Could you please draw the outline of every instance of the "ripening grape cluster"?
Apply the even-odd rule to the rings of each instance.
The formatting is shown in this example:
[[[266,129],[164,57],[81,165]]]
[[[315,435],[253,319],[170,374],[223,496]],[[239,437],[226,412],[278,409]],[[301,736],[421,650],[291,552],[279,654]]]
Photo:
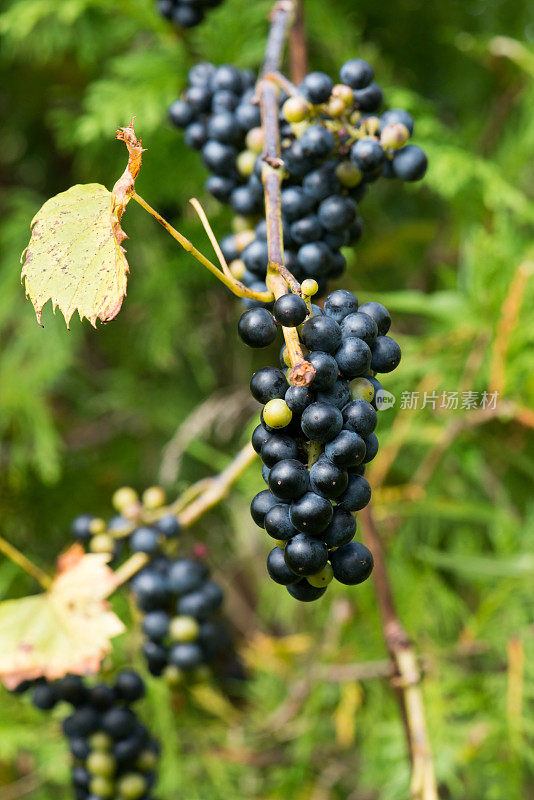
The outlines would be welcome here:
[[[254,101],[255,73],[227,64],[217,67],[207,62],[200,62],[191,68],[188,75],[188,86],[182,98],[175,101],[169,108],[169,117],[173,124],[184,129],[184,140],[188,147],[200,151],[205,165],[211,174],[206,183],[206,189],[221,202],[229,202],[236,213],[243,215],[259,214],[263,208],[263,190],[261,179],[253,170],[255,162],[263,147],[263,135],[260,127],[260,108]]]
[[[182,532],[180,523],[175,514],[162,514],[150,524],[137,524],[136,519],[143,513],[151,513],[164,506],[166,498],[162,487],[155,486],[147,488],[140,499],[135,489],[128,487],[123,487],[116,491],[112,499],[113,505],[119,513],[106,521],[91,514],[81,514],[71,522],[71,535],[83,544],[89,552],[109,554],[114,560],[127,553],[144,553],[151,556],[155,556],[165,551],[167,544],[179,538]]]
[[[157,0],[156,6],[159,13],[165,18],[171,21],[180,28],[191,28],[197,26],[202,22],[207,11],[220,5],[224,0]]]
[[[209,570],[200,551],[192,557],[173,558],[168,551],[183,531],[175,514],[164,513],[150,524],[139,524],[135,521],[142,512],[150,512],[163,506],[166,497],[161,487],[149,487],[140,498],[131,487],[122,487],[113,495],[113,504],[120,513],[106,522],[89,514],[78,515],[71,524],[71,534],[91,552],[109,553],[116,559],[120,556],[142,553],[148,557],[148,564],[131,579],[130,586],[137,605],[143,616],[142,627],[145,638],[143,649],[149,671],[154,675],[162,676],[171,687],[176,688],[182,684],[201,681],[209,677],[209,668],[233,656],[232,639],[220,612],[223,600],[223,591],[217,583],[210,579]]]
[[[354,513],[368,505],[372,491],[364,476],[365,465],[377,455],[378,441],[374,432],[377,422],[377,394],[382,388],[374,373],[389,373],[398,365],[401,355],[399,345],[387,335],[391,322],[389,314],[381,304],[372,302],[359,305],[356,296],[347,290],[336,290],[325,299],[324,311],[313,305],[311,315],[304,299],[296,294],[284,294],[275,301],[272,315],[265,307],[248,310],[241,317],[239,331],[243,340],[255,348],[273,343],[278,326],[298,328],[305,358],[316,370],[312,382],[306,386],[290,385],[286,346],[281,353],[281,367],[262,367],[253,374],[250,385],[252,394],[263,406],[260,423],[253,432],[252,443],[264,463],[262,475],[269,488],[256,495],[251,504],[252,517],[277,543],[268,556],[267,569],[272,579],[283,586],[298,600],[311,601],[322,596],[333,577],[347,586],[357,584],[368,578],[373,568],[372,554],[363,544],[353,541],[357,527]]]
[[[163,677],[171,687],[178,687],[186,681],[203,681],[209,673],[208,666],[231,650],[231,637],[219,613],[223,600],[223,592],[220,586],[210,578],[208,567],[204,562],[196,558],[176,558],[160,557],[155,559],[132,579],[131,586],[137,605],[143,613],[142,629],[145,636],[143,651],[149,671],[154,675]]]
[[[76,800],[151,800],[160,748],[158,742],[152,737],[131,706],[145,695],[144,682],[137,672],[128,668],[118,673],[112,685],[104,682],[92,683],[77,675],[69,675],[52,682],[41,679],[30,684],[25,682],[18,687],[18,693],[31,689],[33,705],[42,710],[50,710],[60,703],[70,704],[73,710],[63,721],[62,725],[72,758],[71,774]]]
[[[423,178],[427,162],[423,149],[408,142],[415,128],[412,116],[402,109],[391,109],[379,114],[383,99],[382,91],[374,79],[373,69],[365,60],[355,58],[341,66],[338,85],[324,72],[313,72],[307,75],[295,93],[290,96],[282,92],[279,124],[285,176],[281,195],[285,264],[299,281],[310,277],[318,282],[320,295],[325,292],[328,280],[343,274],[346,264],[342,248],[357,243],[363,230],[358,206],[371,183],[382,177],[413,181]],[[174,124],[185,128],[184,137],[188,146],[201,150],[205,165],[212,173],[205,186],[218,199],[229,204],[238,216],[236,223],[237,232],[224,238],[221,247],[235,277],[251,288],[264,292],[268,259],[266,223],[260,217],[263,206],[261,177],[263,138],[259,108],[250,75],[227,65],[217,68],[210,64],[200,64],[190,70],[188,90],[170,108],[170,117]]]

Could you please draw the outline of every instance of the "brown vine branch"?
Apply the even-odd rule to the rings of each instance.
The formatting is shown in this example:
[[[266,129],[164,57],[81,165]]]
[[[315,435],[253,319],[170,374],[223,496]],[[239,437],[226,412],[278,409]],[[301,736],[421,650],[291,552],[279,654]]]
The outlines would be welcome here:
[[[275,76],[279,73],[285,41],[295,17],[296,7],[296,0],[280,0],[274,6],[271,17],[271,24],[265,54],[261,78],[258,85],[262,125],[264,136],[262,180],[264,186],[268,252],[268,266],[266,282],[276,299],[287,292],[288,286],[294,293],[301,294],[300,286],[284,265],[283,238],[281,206],[281,188],[284,166],[281,158],[278,113],[278,85]],[[291,365],[290,381],[295,385],[308,385],[314,378],[314,368],[304,358],[297,331],[293,328],[282,328]]]
[[[295,15],[295,21],[291,29],[289,36],[289,49],[290,71],[291,79],[296,85],[300,84],[308,72],[308,59],[305,27],[304,22],[303,0],[297,0]]]
[[[396,689],[401,709],[412,768],[410,788],[410,797],[414,800],[438,800],[436,781],[432,753],[426,727],[425,715],[421,683],[421,672],[413,646],[398,617],[391,587],[386,568],[384,548],[372,514],[371,505],[360,512],[365,542],[373,554],[374,562],[373,577],[377,600],[382,621],[384,638],[394,669],[392,684]]]

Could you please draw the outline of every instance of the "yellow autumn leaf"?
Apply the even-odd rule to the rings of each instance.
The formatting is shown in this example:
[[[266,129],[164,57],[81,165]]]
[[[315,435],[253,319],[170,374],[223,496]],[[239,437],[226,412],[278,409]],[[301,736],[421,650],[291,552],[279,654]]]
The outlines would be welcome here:
[[[84,674],[97,672],[102,659],[111,650],[110,639],[124,631],[124,625],[111,609],[106,599],[116,587],[114,572],[106,565],[109,556],[105,554],[85,554],[80,544],[72,546],[59,560],[57,573],[48,592],[0,603],[0,678],[8,689],[15,688],[22,680],[30,680],[43,676],[50,680],[60,677],[67,673]]]
[[[30,242],[23,254],[21,279],[40,323],[43,306],[51,299],[54,312],[59,306],[68,327],[74,311],[78,310],[81,319],[87,318],[95,328],[97,320],[105,322],[114,318],[120,310],[126,291],[129,268],[122,243],[126,236],[121,227],[120,220],[133,191],[134,182],[140,168],[143,149],[135,136],[132,119],[131,126],[118,130],[117,138],[125,141],[130,155],[127,168],[111,192],[101,184],[78,184],[46,201],[32,221]]]

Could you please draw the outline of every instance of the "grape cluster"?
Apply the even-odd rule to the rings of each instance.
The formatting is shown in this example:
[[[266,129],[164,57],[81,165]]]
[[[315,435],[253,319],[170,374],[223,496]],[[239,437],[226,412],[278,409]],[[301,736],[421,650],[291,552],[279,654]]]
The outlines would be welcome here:
[[[168,553],[169,547],[182,534],[180,523],[175,514],[163,514],[151,524],[138,524],[134,521],[141,511],[150,511],[163,505],[166,499],[161,487],[151,487],[139,498],[135,490],[129,487],[122,487],[113,495],[113,504],[120,513],[107,522],[88,514],[79,515],[71,524],[71,533],[91,551],[110,553],[116,558],[124,553],[142,553],[149,557],[148,565],[134,576],[130,584],[137,606],[143,614],[142,628],[146,638],[143,649],[149,671],[156,676],[162,675],[173,688],[187,682],[203,680],[209,673],[208,667],[218,665],[232,655],[232,638],[219,612],[223,599],[223,592],[220,586],[209,577],[209,570],[199,551],[198,557],[171,558]]]
[[[240,319],[240,335],[250,346],[262,346],[272,342],[278,324],[287,327],[301,326],[299,330],[305,358],[316,372],[309,386],[290,386],[287,373],[276,367],[262,367],[253,374],[250,384],[252,394],[263,406],[259,424],[252,434],[252,444],[263,460],[262,475],[269,488],[256,494],[251,505],[252,517],[277,543],[268,556],[267,568],[272,580],[287,587],[288,592],[298,600],[309,601],[319,598],[332,578],[349,585],[360,583],[370,576],[373,566],[372,554],[364,545],[355,541],[356,521],[353,513],[367,506],[372,491],[364,476],[365,465],[377,455],[378,441],[374,432],[377,422],[377,397],[382,388],[374,373],[390,373],[399,363],[401,355],[399,345],[387,335],[391,322],[389,314],[381,304],[372,302],[359,305],[356,296],[347,290],[336,290],[326,298],[323,311],[314,305],[314,314],[309,314],[306,302],[296,294],[282,295],[274,304],[273,315],[263,307],[246,311]],[[289,365],[285,346],[281,354],[281,367],[287,369]],[[264,331],[263,341],[257,333]]]
[[[171,21],[181,28],[191,28],[196,26],[203,21],[205,13],[210,9],[219,6],[224,0],[157,0],[156,6],[159,13],[165,18]]]
[[[167,543],[178,538],[182,531],[180,523],[175,514],[163,514],[151,524],[137,524],[135,520],[141,513],[152,512],[162,507],[166,500],[165,493],[161,487],[156,486],[146,489],[141,498],[132,487],[123,487],[115,492],[111,502],[119,513],[107,521],[90,514],[81,514],[71,522],[71,536],[84,544],[89,552],[109,554],[115,561],[129,549],[129,553],[144,553],[151,556],[155,556],[164,552]]]
[[[51,711],[61,700],[71,705],[74,711],[63,720],[63,732],[67,739],[73,762],[71,774],[76,800],[150,800],[152,789],[156,781],[156,769],[160,747],[130,706],[145,695],[145,687],[142,679],[135,670],[127,669],[118,673],[112,685],[102,682],[91,684],[80,676],[69,675],[52,682],[40,680],[33,684],[33,704],[39,709]],[[30,687],[22,685],[19,691]]]
[[[138,606],[143,613],[142,627],[145,637],[143,649],[149,671],[156,676],[162,676],[174,688],[186,681],[197,681],[205,679],[209,665],[229,651],[231,647],[231,637],[219,613],[223,600],[223,589],[210,578],[208,567],[200,559],[187,557],[175,559],[160,557],[155,559],[132,579],[131,586]]]
[[[363,230],[358,206],[371,183],[382,177],[413,181],[423,178],[428,162],[423,150],[408,142],[414,131],[414,119],[403,109],[390,109],[378,115],[383,99],[382,91],[374,79],[373,69],[367,62],[356,58],[345,63],[340,70],[340,83],[335,84],[327,74],[318,72],[309,73],[291,97],[281,91],[279,122],[285,175],[281,195],[285,264],[298,280],[313,278],[318,282],[320,295],[325,292],[328,280],[343,274],[346,264],[342,248],[357,243]],[[264,292],[268,259],[266,223],[259,216],[263,203],[261,178],[263,137],[258,104],[254,102],[253,79],[232,67],[201,64],[189,71],[189,86],[183,98],[170,107],[171,121],[184,128],[187,145],[201,150],[207,167],[214,173],[208,180],[207,188],[219,200],[229,203],[238,216],[235,233],[223,238],[221,248],[234,276],[250,288]],[[245,83],[247,87],[241,95],[238,89]],[[224,83],[224,97],[218,87]],[[226,93],[231,86],[232,98]]]
[[[237,214],[247,216],[259,213],[263,207],[263,190],[261,179],[254,171],[254,165],[263,145],[259,105],[253,102],[255,74],[228,64],[217,67],[207,62],[201,62],[192,67],[188,75],[188,85],[183,97],[173,102],[169,109],[169,117],[173,124],[184,129],[184,140],[189,147],[200,151],[205,165],[211,174],[206,183],[206,189],[221,202],[229,203]]]
[[[299,281],[310,277],[318,281],[320,295],[325,292],[328,280],[340,277],[347,264],[341,248],[353,245],[360,239],[363,227],[358,207],[370,184],[382,176],[410,181],[422,179],[428,162],[422,148],[407,143],[413,132],[414,123],[410,114],[400,109],[393,109],[376,116],[382,102],[382,91],[374,81],[372,66],[360,59],[351,59],[340,70],[340,82],[336,86],[326,73],[312,72],[306,76],[295,95],[286,98],[280,110],[282,157],[286,174],[281,193],[285,264]],[[263,220],[245,234],[241,231],[223,240],[223,252],[235,276],[249,287],[260,289],[265,278],[268,261],[266,227]],[[256,159],[254,174],[261,178],[261,159]]]

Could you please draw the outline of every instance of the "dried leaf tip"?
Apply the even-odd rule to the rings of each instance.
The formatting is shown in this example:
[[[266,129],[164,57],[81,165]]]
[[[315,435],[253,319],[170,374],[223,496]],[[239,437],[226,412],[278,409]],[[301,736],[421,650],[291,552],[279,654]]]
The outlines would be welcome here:
[[[134,125],[135,117],[132,117],[130,125],[126,127],[120,127],[116,133],[116,140],[125,141],[129,154],[128,170],[134,180],[137,176],[141,167],[142,153],[146,151],[146,148],[143,148],[141,139],[137,139],[134,129]]]
[[[136,137],[134,129],[135,116],[131,118],[130,126],[119,128],[116,133],[116,139],[125,142],[129,156],[127,166],[120,178],[115,184],[112,191],[111,205],[113,218],[112,225],[115,238],[119,247],[127,236],[120,226],[122,214],[134,191],[134,184],[141,168],[142,154],[146,149],[142,147],[142,141]]]

